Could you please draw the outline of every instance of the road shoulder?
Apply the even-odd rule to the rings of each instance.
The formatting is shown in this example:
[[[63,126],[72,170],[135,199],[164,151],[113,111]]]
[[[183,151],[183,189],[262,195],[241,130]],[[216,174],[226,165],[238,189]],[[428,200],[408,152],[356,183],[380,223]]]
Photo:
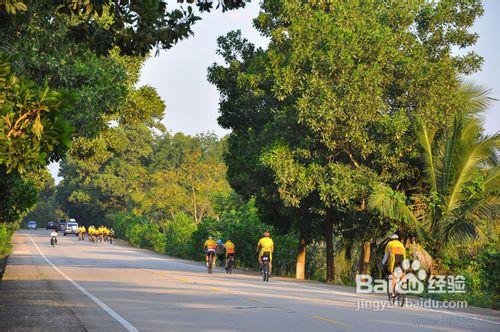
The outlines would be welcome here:
[[[14,247],[12,252],[8,259],[3,278],[0,282],[0,331],[14,331],[30,329],[45,330],[56,329],[70,331],[87,331],[70,307],[65,305],[58,291],[54,290],[51,284],[44,274],[43,267],[32,252],[32,246],[26,237],[19,235],[14,235],[13,239]]]

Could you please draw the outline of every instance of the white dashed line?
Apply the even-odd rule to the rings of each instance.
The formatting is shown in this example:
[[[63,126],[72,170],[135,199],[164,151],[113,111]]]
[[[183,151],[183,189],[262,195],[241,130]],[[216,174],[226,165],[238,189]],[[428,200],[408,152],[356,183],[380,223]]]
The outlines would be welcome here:
[[[26,235],[31,241],[37,250],[47,263],[53,267],[58,273],[71,283],[84,294],[92,300],[130,332],[135,332],[139,330],[135,327],[130,323],[95,296],[69,277],[50,261],[42,252],[32,238],[28,235]]]

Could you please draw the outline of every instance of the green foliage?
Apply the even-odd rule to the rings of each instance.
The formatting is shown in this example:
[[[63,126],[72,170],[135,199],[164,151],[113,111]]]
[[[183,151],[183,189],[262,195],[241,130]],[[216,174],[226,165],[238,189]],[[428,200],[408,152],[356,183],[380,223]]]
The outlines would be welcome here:
[[[500,254],[495,243],[490,243],[483,246],[475,255],[466,254],[454,258],[452,254],[445,258],[440,267],[449,275],[460,275],[465,277],[466,285],[465,293],[435,294],[425,294],[429,296],[442,300],[459,300],[466,301],[470,305],[496,309],[500,308],[499,283],[498,273],[496,273],[500,267]]]
[[[128,213],[124,213],[122,214],[118,214],[113,217],[113,228],[114,226],[116,236],[124,239],[134,246],[147,249],[153,250],[159,253],[164,253],[166,244],[165,238],[160,230],[158,225],[150,221],[145,218]]]
[[[192,236],[195,233],[197,226],[193,219],[188,215],[181,212],[176,215],[172,220],[167,221],[165,228],[166,249],[166,253],[173,256],[186,258],[190,258],[198,256],[197,249],[200,245],[193,243]]]
[[[189,5],[185,8],[162,1],[147,1],[143,2],[106,0],[102,1],[79,1],[51,0],[31,2],[27,5],[20,1],[12,0],[1,0],[0,5],[0,22],[15,31],[24,25],[30,24],[35,16],[40,16],[50,23],[56,25],[62,21],[66,21],[68,25],[66,35],[69,40],[83,45],[99,55],[105,55],[116,46],[122,54],[137,55],[145,55],[153,49],[169,49],[176,43],[192,34],[191,26],[201,18],[194,14],[193,8]],[[245,6],[245,0],[224,0],[217,3],[216,10],[221,6],[223,11],[232,10]],[[200,1],[195,3],[201,12],[209,12],[213,7],[213,1]],[[188,0],[188,4],[193,4],[194,0]],[[185,0],[178,0],[182,4]]]
[[[427,130],[423,124],[419,133],[426,164],[425,170],[428,189],[414,198],[420,200],[424,206],[419,209],[406,206],[406,198],[404,194],[382,185],[371,196],[370,205],[386,217],[408,223],[419,236],[419,240],[428,245],[439,259],[443,257],[443,248],[449,243],[472,236],[477,236],[479,226],[484,222],[493,224],[497,222],[499,168],[496,161],[496,156],[499,146],[498,134],[491,137],[484,136],[481,124],[476,116],[461,115],[456,118],[452,128],[443,132],[440,139],[434,140],[434,133]],[[467,108],[464,113],[468,115]]]
[[[19,223],[0,223],[0,259],[9,254],[12,246],[11,241],[12,236],[15,230],[19,227]]]
[[[16,172],[7,173],[5,167],[0,165],[0,223],[11,223],[19,221],[37,201],[37,190],[34,182],[27,179]]]
[[[192,235],[193,243],[199,247],[196,258],[199,259],[203,258],[202,246],[210,234],[225,241],[229,238],[236,246],[236,262],[237,266],[247,268],[256,268],[257,264],[257,259],[256,246],[258,241],[262,236],[265,231],[269,231],[275,244],[275,251],[273,255],[273,268],[277,273],[286,274],[292,274],[295,267],[295,258],[297,242],[297,237],[295,233],[281,234],[272,226],[262,222],[259,218],[254,199],[246,203],[222,213],[219,219],[208,218],[198,225],[198,229]],[[229,196],[224,199],[233,201],[234,197]]]
[[[39,188],[37,200],[36,204],[24,218],[25,223],[26,221],[33,220],[37,221],[38,227],[45,227],[48,221],[55,221],[65,217],[57,204],[55,195],[56,191],[56,187],[53,179],[47,169],[43,169],[40,181],[41,182],[37,187]]]
[[[72,130],[62,116],[72,105],[74,98],[69,94],[52,90],[47,87],[38,87],[33,82],[18,77],[12,72],[10,59],[0,52],[0,165],[5,165],[8,173],[17,170],[20,174],[45,166],[47,162],[57,160],[62,157],[70,145]]]

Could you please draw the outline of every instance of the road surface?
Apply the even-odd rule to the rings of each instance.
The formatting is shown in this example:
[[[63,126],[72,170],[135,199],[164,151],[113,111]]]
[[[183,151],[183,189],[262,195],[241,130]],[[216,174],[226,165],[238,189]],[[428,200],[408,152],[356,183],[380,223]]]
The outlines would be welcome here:
[[[36,282],[42,277],[58,295],[60,306],[71,310],[83,326],[82,330],[97,331],[101,330],[114,331],[323,331],[349,330],[354,331],[449,331],[500,331],[500,319],[496,312],[485,310],[448,311],[443,309],[407,308],[385,308],[381,311],[379,306],[387,304],[385,296],[355,294],[351,289],[318,283],[298,282],[292,279],[274,278],[268,283],[264,283],[257,275],[236,272],[227,276],[222,269],[216,269],[213,275],[208,275],[203,265],[124,246],[81,242],[75,236],[59,237],[59,245],[54,248],[49,245],[49,231],[21,231],[16,234],[16,244],[8,264],[16,264],[22,267],[24,282]],[[370,308],[359,308],[360,304]]]

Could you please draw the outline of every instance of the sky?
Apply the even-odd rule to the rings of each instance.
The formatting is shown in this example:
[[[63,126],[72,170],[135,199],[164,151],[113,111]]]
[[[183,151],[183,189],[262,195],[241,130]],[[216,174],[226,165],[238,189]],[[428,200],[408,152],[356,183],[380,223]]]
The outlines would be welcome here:
[[[149,85],[155,88],[166,104],[166,112],[162,122],[171,133],[181,132],[193,135],[203,132],[213,132],[220,136],[229,133],[217,124],[219,95],[215,87],[207,81],[207,68],[215,62],[221,62],[221,58],[215,54],[217,47],[216,39],[230,31],[238,29],[242,30],[242,35],[257,46],[266,47],[268,41],[253,28],[252,21],[257,15],[259,10],[259,1],[254,0],[243,9],[224,13],[220,11],[202,14],[202,20],[197,22],[193,28],[194,35],[187,39],[182,41],[170,49],[148,59],[142,69],[139,85]],[[492,134],[500,131],[500,50],[498,34],[500,33],[500,1],[494,0],[484,0],[485,15],[477,20],[472,30],[481,35],[473,50],[484,57],[484,63],[481,71],[467,78],[492,90],[490,95],[497,100],[485,114],[485,128],[487,133]],[[62,179],[57,176],[58,164],[54,163],[48,167],[58,183]]]

